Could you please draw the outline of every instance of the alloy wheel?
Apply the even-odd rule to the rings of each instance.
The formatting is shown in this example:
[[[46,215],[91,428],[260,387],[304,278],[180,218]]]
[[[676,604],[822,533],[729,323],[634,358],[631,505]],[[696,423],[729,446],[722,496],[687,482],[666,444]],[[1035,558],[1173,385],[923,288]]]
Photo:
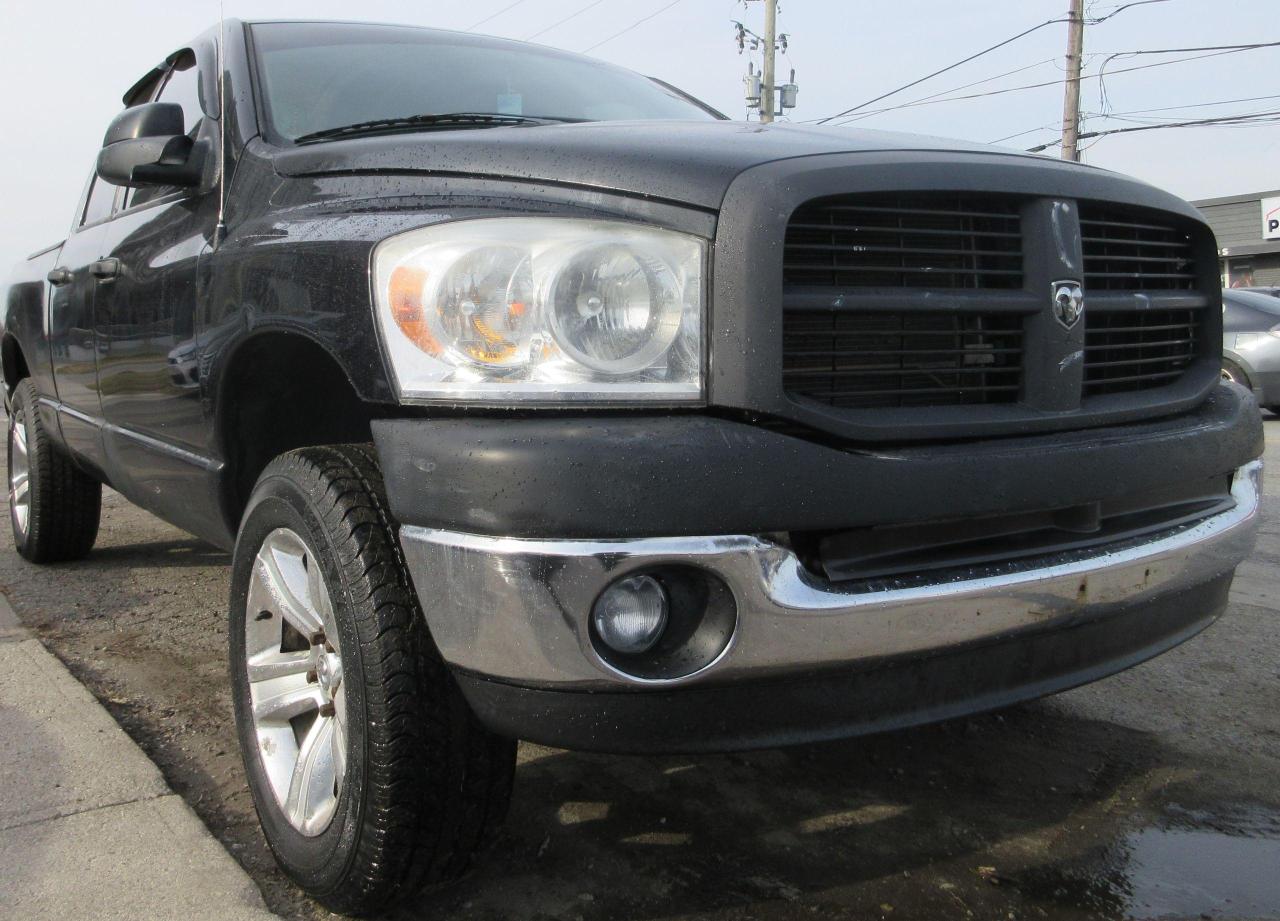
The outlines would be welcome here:
[[[30,487],[30,472],[25,409],[15,408],[11,418],[9,434],[10,451],[9,456],[9,499],[16,531],[25,537],[29,526],[31,506]]]
[[[287,528],[278,528],[266,536],[253,564],[245,622],[246,664],[259,755],[274,797],[289,823],[304,836],[320,835],[333,819],[345,774],[347,726],[341,652],[331,599],[318,560],[298,534]]]

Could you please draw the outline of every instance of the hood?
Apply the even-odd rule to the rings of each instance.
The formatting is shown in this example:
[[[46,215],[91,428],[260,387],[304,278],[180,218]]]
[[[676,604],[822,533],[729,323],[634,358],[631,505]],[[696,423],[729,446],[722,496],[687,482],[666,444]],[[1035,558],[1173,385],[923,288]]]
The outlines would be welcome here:
[[[862,130],[726,121],[646,121],[593,123],[426,132],[347,139],[288,148],[273,155],[275,170],[284,176],[305,176],[341,172],[415,172],[541,181],[582,186],[687,204],[717,210],[730,183],[742,171],[770,161],[827,154],[894,151],[941,151],[1028,156],[1008,149],[925,136]]]

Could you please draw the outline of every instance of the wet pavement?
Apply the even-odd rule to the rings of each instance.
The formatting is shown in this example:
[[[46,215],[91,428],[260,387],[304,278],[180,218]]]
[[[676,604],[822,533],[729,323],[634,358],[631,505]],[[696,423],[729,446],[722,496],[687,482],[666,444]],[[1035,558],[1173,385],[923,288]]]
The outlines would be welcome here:
[[[723,756],[610,758],[522,745],[512,812],[499,838],[470,877],[398,913],[397,918],[524,919],[823,918],[958,919],[1280,918],[1280,419],[1268,417],[1267,517],[1257,552],[1241,569],[1227,616],[1207,632],[1159,659],[1089,687],[996,714],[848,742]],[[225,661],[227,557],[111,496],[97,550],[88,561],[40,570],[0,550],[0,582],[20,616],[102,701],[261,886],[270,907],[288,918],[326,917],[278,875],[262,843],[243,780],[231,719]]]

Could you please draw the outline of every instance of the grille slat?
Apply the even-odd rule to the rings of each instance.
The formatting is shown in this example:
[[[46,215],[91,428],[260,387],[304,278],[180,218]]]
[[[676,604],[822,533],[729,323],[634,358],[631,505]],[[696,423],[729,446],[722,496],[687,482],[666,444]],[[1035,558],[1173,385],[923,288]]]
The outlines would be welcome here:
[[[1183,375],[1197,357],[1201,341],[1200,331],[1202,311],[1198,309],[1172,310],[1109,311],[1086,314],[1084,376],[1083,396],[1090,396],[1143,390],[1167,385]]]
[[[784,332],[783,378],[785,391],[836,407],[861,408],[1007,403],[1016,401],[1022,388],[1022,317],[1015,315],[888,313],[828,310],[788,312]]]
[[[1189,224],[1173,215],[1093,202],[1083,202],[1079,205],[1084,265],[1085,291],[1155,291],[1192,290],[1196,287],[1195,256],[1192,233]]]
[[[1080,209],[1086,300],[1090,292],[1108,291],[1158,295],[1166,292],[1197,290],[1194,238],[1190,224],[1174,215],[1118,205],[1082,201]],[[1086,310],[1083,397],[1132,392],[1168,386],[1181,377],[1196,359],[1201,345],[1200,326],[1203,313],[1200,309],[1138,309],[1134,310]]]
[[[1016,197],[930,192],[842,196],[811,201],[796,210],[787,228],[783,257],[784,284],[793,288],[860,288],[1017,289],[1022,287],[1023,271],[1021,215]]]
[[[809,201],[794,211],[783,245],[783,388],[787,394],[842,409],[959,406],[1018,403],[1024,392],[1024,324],[1026,315],[1042,308],[1024,287],[1022,198],[995,193],[908,192],[837,196]],[[1124,204],[1079,202],[1086,307],[1083,398],[1169,387],[1188,371],[1205,350],[1204,308],[1196,258],[1196,223],[1179,215]]]

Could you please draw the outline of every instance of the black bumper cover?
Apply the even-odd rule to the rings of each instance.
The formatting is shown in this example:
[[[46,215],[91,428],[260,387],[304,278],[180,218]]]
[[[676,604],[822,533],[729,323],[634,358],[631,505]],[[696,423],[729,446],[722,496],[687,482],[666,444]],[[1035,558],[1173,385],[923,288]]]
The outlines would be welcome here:
[[[402,523],[497,536],[595,539],[830,530],[1069,507],[1228,473],[1262,454],[1262,424],[1252,396],[1242,388],[1222,385],[1195,411],[1168,418],[1103,428],[965,442],[867,449],[834,447],[739,422],[701,415],[493,416],[375,420],[373,430],[393,512]]]

